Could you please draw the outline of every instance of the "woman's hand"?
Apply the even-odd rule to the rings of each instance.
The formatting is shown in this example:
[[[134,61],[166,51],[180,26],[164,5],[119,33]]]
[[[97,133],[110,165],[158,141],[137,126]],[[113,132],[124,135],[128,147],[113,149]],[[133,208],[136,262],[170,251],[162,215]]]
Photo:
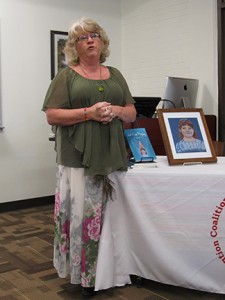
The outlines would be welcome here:
[[[124,107],[115,105],[111,106],[112,108],[112,112],[114,116],[118,118],[125,123],[127,123],[134,122],[136,118],[136,110],[134,104],[126,104]]]
[[[121,106],[112,105],[108,102],[99,102],[90,107],[85,108],[73,109],[49,108],[45,110],[48,122],[51,125],[69,126],[71,125],[90,120],[92,120],[106,124],[112,121],[116,117],[122,121],[126,123],[135,121],[136,116],[136,112],[135,108],[133,104],[128,104],[123,107]]]
[[[88,108],[87,109],[87,114],[90,120],[91,119],[100,122],[104,123],[105,124],[111,122],[114,117],[115,117],[112,111],[112,107],[110,103],[108,102],[99,102]]]
[[[135,121],[136,117],[136,110],[134,105],[132,104],[126,104],[123,108],[122,106],[112,105],[108,102],[100,102],[95,104],[91,107],[87,109],[87,114],[90,114],[90,119],[101,122],[105,124],[106,124],[110,122],[116,117],[126,123],[133,122]]]

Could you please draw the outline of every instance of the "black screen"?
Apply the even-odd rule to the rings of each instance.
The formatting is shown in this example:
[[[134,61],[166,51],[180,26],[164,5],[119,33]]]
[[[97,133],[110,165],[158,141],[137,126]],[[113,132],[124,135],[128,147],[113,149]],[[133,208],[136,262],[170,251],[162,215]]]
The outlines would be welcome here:
[[[161,100],[161,98],[159,97],[141,97],[143,96],[138,97],[134,96],[133,99],[137,102],[133,105],[135,105],[137,113],[137,118],[139,117],[143,117],[150,118],[155,114],[157,105],[158,105]]]

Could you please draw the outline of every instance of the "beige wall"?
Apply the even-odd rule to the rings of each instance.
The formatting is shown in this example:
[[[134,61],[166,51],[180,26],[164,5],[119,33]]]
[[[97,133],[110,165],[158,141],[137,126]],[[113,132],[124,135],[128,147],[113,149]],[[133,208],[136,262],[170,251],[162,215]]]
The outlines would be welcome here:
[[[197,106],[203,108],[205,113],[210,114],[217,114],[217,37],[216,0],[148,0],[144,1],[128,0],[122,0],[122,69],[132,89],[133,95],[140,96],[158,96],[163,97],[164,93],[165,81],[166,76],[171,76],[195,78],[199,79],[199,88],[197,100]]]
[[[133,95],[141,95],[162,96],[164,87],[165,75],[194,77],[200,80],[198,103],[204,107],[206,113],[212,113],[217,114],[217,80],[216,37],[216,0],[81,0],[0,0],[0,82],[3,112],[3,121],[5,128],[0,134],[0,202],[6,202],[52,195],[54,191],[55,179],[55,155],[52,142],[47,141],[50,131],[41,108],[46,91],[50,81],[50,30],[57,30],[66,31],[73,20],[85,15],[96,19],[107,31],[111,40],[111,56],[107,63],[121,69],[128,81]]]
[[[5,202],[51,195],[54,193],[55,179],[55,153],[53,149],[53,143],[48,141],[50,129],[46,122],[44,114],[41,109],[45,94],[50,81],[50,30],[66,31],[72,22],[82,16],[88,16],[95,19],[106,29],[111,40],[111,55],[108,63],[113,65],[120,66],[121,57],[120,32],[121,25],[120,6],[120,0],[82,0],[68,0],[64,1],[58,0],[0,0],[0,16],[1,30],[0,34],[1,72],[0,76],[1,80],[4,131],[0,133],[0,203]]]

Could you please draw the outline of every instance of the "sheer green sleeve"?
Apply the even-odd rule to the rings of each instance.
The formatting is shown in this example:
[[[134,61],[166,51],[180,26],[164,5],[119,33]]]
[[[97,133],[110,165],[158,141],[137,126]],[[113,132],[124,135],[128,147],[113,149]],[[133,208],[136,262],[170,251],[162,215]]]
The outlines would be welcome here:
[[[68,83],[72,74],[71,69],[67,67],[61,70],[52,81],[47,91],[42,109],[44,111],[48,108],[69,108],[70,106],[70,100],[69,85]]]
[[[134,104],[135,102],[131,94],[130,90],[126,81],[124,77],[121,72],[117,69],[113,67],[109,67],[114,77],[117,82],[121,87],[123,91],[124,104]]]

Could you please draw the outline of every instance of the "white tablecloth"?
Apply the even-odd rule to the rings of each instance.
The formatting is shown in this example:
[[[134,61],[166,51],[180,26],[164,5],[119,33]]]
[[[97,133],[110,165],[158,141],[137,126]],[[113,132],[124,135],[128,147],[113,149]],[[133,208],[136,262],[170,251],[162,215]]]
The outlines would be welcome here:
[[[116,193],[116,200],[108,202],[100,244],[96,278],[96,290],[104,289],[115,286],[122,285],[130,282],[129,274],[134,274],[149,279],[178,286],[218,293],[225,293],[225,176],[225,157],[218,157],[218,163],[197,165],[177,166],[169,166],[166,157],[157,157],[157,167],[150,167],[146,165],[136,167],[126,173],[117,172],[112,178],[115,183]]]

